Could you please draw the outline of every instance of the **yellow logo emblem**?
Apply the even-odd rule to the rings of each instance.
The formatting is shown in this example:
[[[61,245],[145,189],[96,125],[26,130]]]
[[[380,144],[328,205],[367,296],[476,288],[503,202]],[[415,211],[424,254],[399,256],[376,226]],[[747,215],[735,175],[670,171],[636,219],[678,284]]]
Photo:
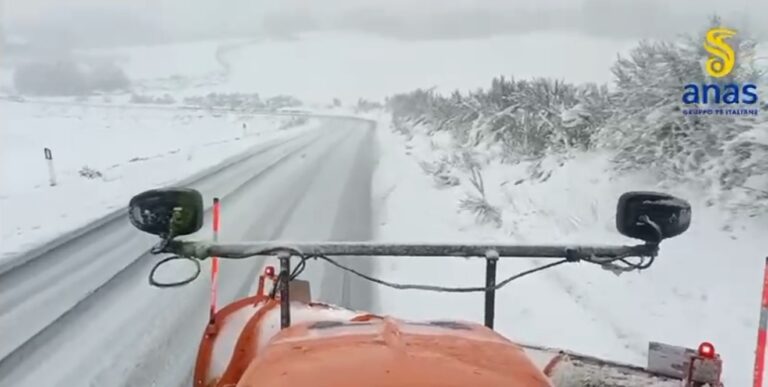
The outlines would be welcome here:
[[[707,32],[704,44],[704,48],[710,55],[706,62],[706,70],[709,75],[715,78],[721,78],[726,76],[733,70],[735,63],[735,53],[733,48],[724,40],[735,35],[737,31],[730,29],[721,27],[711,29]]]

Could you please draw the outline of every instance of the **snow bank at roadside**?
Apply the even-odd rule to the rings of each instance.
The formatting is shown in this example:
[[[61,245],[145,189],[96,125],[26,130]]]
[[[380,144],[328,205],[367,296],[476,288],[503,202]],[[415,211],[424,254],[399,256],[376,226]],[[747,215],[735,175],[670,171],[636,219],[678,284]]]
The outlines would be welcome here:
[[[379,123],[380,158],[375,181],[378,206],[378,240],[435,241],[498,241],[526,243],[633,243],[615,232],[613,216],[617,197],[624,191],[653,189],[670,192],[690,200],[694,209],[692,226],[686,234],[663,243],[661,253],[653,267],[644,272],[615,275],[594,265],[570,264],[510,284],[497,295],[496,328],[514,340],[564,348],[621,361],[645,365],[647,341],[654,340],[695,347],[702,340],[712,341],[725,359],[727,385],[747,385],[750,381],[767,228],[765,219],[733,219],[700,201],[695,190],[687,187],[664,187],[643,175],[612,176],[608,168],[608,154],[582,154],[568,160],[547,159],[540,167],[539,179],[531,179],[531,164],[492,165],[482,170],[488,202],[501,209],[502,227],[477,226],[472,215],[458,212],[458,202],[473,190],[465,178],[459,187],[436,189],[432,178],[423,172],[418,162],[440,156],[439,139],[417,135],[411,140],[391,132],[387,118]],[[482,320],[482,294],[440,294],[379,289],[380,301],[375,310],[410,318],[450,318]],[[382,277],[400,282],[477,286],[483,283],[484,262],[460,259],[401,259],[381,258],[378,269]],[[499,278],[540,265],[544,259],[504,260],[500,265]]]
[[[261,142],[297,134],[310,126],[305,126],[284,130],[278,130],[289,117],[277,117],[211,113],[189,110],[161,110],[121,106],[107,107],[22,104],[1,102],[0,106],[4,128],[0,134],[0,232],[2,238],[1,256],[9,256],[51,239],[67,231],[83,225],[125,205],[131,196],[141,190],[170,184],[216,164]],[[43,151],[46,147],[52,149],[57,185],[51,188]]]

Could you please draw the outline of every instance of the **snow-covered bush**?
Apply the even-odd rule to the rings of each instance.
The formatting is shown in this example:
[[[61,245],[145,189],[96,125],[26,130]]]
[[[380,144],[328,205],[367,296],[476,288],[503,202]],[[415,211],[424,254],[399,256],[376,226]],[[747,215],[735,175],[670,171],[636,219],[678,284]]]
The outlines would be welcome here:
[[[615,165],[618,171],[636,170],[653,171],[661,181],[672,182],[682,181],[693,182],[712,188],[716,192],[733,190],[751,178],[768,175],[768,156],[767,145],[745,139],[744,134],[768,130],[767,126],[760,127],[760,118],[735,115],[685,115],[682,110],[692,107],[683,103],[682,96],[686,84],[716,84],[720,86],[742,82],[759,83],[761,74],[753,63],[755,44],[743,30],[730,41],[736,55],[736,66],[728,76],[718,79],[710,78],[704,68],[704,60],[707,56],[700,39],[691,37],[672,42],[642,42],[632,50],[628,57],[620,57],[613,67],[617,89],[611,96],[612,116],[597,136],[600,147],[616,150]],[[714,17],[708,27],[720,26],[720,20]],[[768,203],[755,201],[765,212]]]
[[[269,98],[265,101],[265,105],[267,109],[275,110],[283,108],[297,107],[302,105],[302,102],[298,99],[292,96],[286,95],[280,95]]]
[[[459,202],[459,210],[470,212],[475,215],[476,223],[484,225],[492,225],[498,228],[502,226],[502,222],[501,211],[496,207],[490,204],[486,198],[484,182],[482,176],[480,168],[472,165],[471,170],[470,182],[477,192],[469,194]]]
[[[411,139],[413,135],[412,128],[409,122],[401,118],[393,117],[392,124],[392,130],[404,136],[409,140]]]
[[[355,107],[355,113],[364,113],[383,108],[383,106],[381,103],[360,98],[357,103]]]
[[[565,151],[573,149],[587,149],[592,146],[592,135],[605,121],[609,114],[607,88],[591,84],[577,86],[557,80],[539,78],[530,81],[500,78],[494,78],[489,89],[472,92],[465,95],[455,91],[449,98],[438,95],[432,90],[417,90],[410,93],[396,95],[388,101],[396,121],[408,121],[414,124],[426,123],[436,131],[451,131],[457,143],[469,148],[483,144],[502,143],[506,152],[540,157],[548,153]]]
[[[721,194],[718,199],[729,204],[729,205],[750,215],[754,215],[768,211],[768,118],[764,120],[752,129],[744,132],[724,144],[723,153],[716,176]]]
[[[444,188],[458,186],[460,183],[460,179],[453,173],[452,168],[449,162],[445,157],[435,162],[420,161],[420,166],[425,173],[433,178],[434,183],[437,188]]]
[[[621,173],[634,170],[652,172],[662,183],[691,182],[707,188],[709,196],[718,196],[722,202],[753,211],[768,211],[768,142],[757,138],[768,138],[768,119],[739,115],[690,115],[683,112],[697,105],[685,104],[682,97],[687,84],[715,84],[719,85],[751,83],[766,87],[761,78],[764,73],[755,63],[756,43],[745,29],[728,39],[736,54],[736,66],[728,76],[716,79],[709,76],[704,67],[708,54],[700,39],[709,28],[723,25],[716,16],[698,34],[671,41],[641,41],[627,56],[619,57],[612,69],[616,87],[610,90],[606,85],[575,85],[552,79],[517,80],[499,77],[493,79],[489,88],[443,96],[430,89],[420,89],[390,97],[386,102],[393,115],[393,129],[411,137],[415,127],[430,136],[438,132],[450,133],[454,144],[445,151],[480,150],[504,163],[534,162],[550,155],[566,158],[573,151],[601,149],[612,152],[615,171]],[[552,171],[530,170],[531,178],[537,181],[546,180]],[[768,108],[764,101],[760,109]]]
[[[247,111],[254,110],[260,110],[265,108],[265,104],[257,93],[210,93],[204,96],[185,97],[184,104],[197,107],[206,108],[226,108],[236,110],[243,110]]]
[[[159,97],[155,97],[150,95],[132,94],[130,100],[128,100],[132,103],[143,104],[148,104],[169,105],[174,104],[176,101],[174,97],[166,93]]]
[[[263,101],[257,93],[210,93],[204,96],[198,96],[188,97],[183,100],[186,105],[205,108],[222,108],[241,111],[270,110],[277,110],[283,108],[302,106],[302,102],[295,97],[284,95],[275,96]]]
[[[90,179],[94,179],[101,178],[103,174],[99,171],[94,169],[87,166],[83,166],[79,171],[79,175],[85,178]]]

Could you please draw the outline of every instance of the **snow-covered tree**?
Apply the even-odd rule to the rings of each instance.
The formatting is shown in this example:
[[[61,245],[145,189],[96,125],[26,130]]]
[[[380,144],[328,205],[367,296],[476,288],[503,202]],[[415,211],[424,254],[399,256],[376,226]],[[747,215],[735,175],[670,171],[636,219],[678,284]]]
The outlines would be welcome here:
[[[682,98],[686,85],[693,84],[700,88],[705,84],[716,84],[720,87],[735,81],[755,81],[758,74],[754,70],[750,52],[755,46],[747,36],[732,42],[737,57],[737,65],[729,76],[721,79],[711,79],[703,67],[707,56],[702,44],[702,33],[694,37],[688,37],[676,42],[659,42],[643,41],[626,57],[619,57],[613,68],[616,81],[616,90],[611,99],[614,112],[611,119],[598,136],[602,145],[617,149],[618,153],[615,160],[620,170],[640,169],[657,171],[664,179],[687,179],[692,176],[702,176],[702,172],[717,168],[727,142],[751,127],[749,122],[738,116],[708,114],[704,115],[686,115],[683,111],[698,106],[684,103]],[[719,19],[714,18],[709,26],[719,24]],[[701,103],[702,108],[711,107]]]
[[[616,87],[610,91],[606,85],[575,85],[552,79],[518,80],[501,76],[494,78],[488,88],[463,93],[455,90],[450,96],[441,96],[432,89],[422,89],[388,98],[387,104],[393,113],[395,128],[411,136],[410,126],[421,125],[427,128],[427,133],[450,132],[457,152],[491,150],[504,161],[539,158],[553,154],[569,154],[572,150],[607,149],[615,153],[614,164],[617,171],[638,170],[653,171],[662,182],[693,181],[708,186],[715,195],[730,196],[723,201],[765,211],[768,206],[768,118],[722,114],[685,114],[695,108],[733,109],[741,106],[718,104],[701,99],[694,103],[684,100],[687,85],[717,85],[722,97],[728,84],[759,84],[762,91],[760,68],[755,65],[755,42],[747,31],[742,30],[727,38],[736,59],[734,69],[726,77],[712,78],[705,69],[709,54],[704,47],[704,37],[710,28],[722,26],[720,19],[714,16],[698,34],[671,41],[642,41],[626,56],[619,56],[612,69]],[[742,107],[768,109],[768,103],[757,104]],[[751,193],[734,200],[735,191]]]

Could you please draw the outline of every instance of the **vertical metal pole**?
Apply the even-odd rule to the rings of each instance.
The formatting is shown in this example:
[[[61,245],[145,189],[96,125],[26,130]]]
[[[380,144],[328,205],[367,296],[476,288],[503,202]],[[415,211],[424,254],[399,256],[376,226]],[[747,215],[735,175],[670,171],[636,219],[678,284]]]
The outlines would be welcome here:
[[[485,285],[487,289],[485,293],[485,305],[484,314],[485,326],[491,329],[494,327],[495,311],[495,289],[493,289],[496,285],[496,275],[499,256],[498,252],[491,250],[486,253],[486,280]]]
[[[290,253],[281,253],[278,257],[280,261],[280,272],[278,276],[280,283],[279,282],[281,322],[281,330],[290,326],[290,296],[289,292],[290,260]]]

